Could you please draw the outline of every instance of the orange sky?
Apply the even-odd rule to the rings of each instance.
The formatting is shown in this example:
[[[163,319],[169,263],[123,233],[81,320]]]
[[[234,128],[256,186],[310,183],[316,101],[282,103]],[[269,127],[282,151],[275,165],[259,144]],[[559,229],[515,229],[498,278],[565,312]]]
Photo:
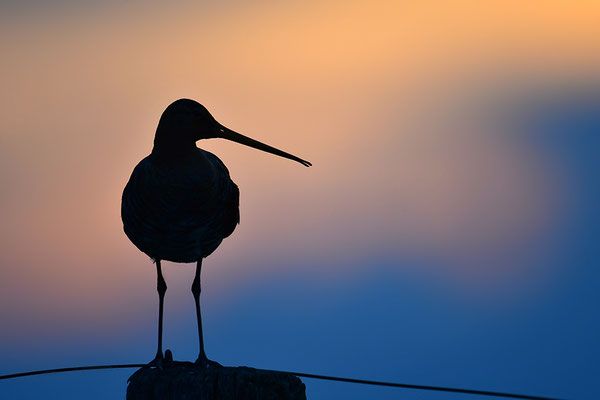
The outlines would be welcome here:
[[[37,290],[63,305],[85,291],[94,302],[102,296],[101,285],[116,293],[144,274],[139,288],[155,279],[149,260],[129,243],[122,232],[119,214],[121,192],[134,165],[151,150],[154,129],[164,106],[178,97],[191,97],[203,103],[221,123],[245,134],[308,159],[315,165],[310,170],[234,144],[215,141],[198,144],[223,159],[241,190],[242,224],[209,261],[216,284],[229,288],[249,274],[267,273],[278,266],[267,261],[287,257],[315,264],[321,279],[329,279],[346,260],[384,251],[437,255],[454,275],[498,276],[504,265],[478,265],[478,252],[493,255],[542,232],[560,215],[560,199],[569,188],[550,155],[522,145],[509,121],[498,121],[493,111],[517,100],[600,81],[600,3],[593,1],[501,1],[349,2],[238,3],[211,7],[180,2],[165,9],[134,4],[80,7],[66,14],[25,11],[0,17],[0,52],[4,54],[0,79],[0,156],[2,265],[12,283],[0,290],[4,298],[13,298],[18,291]],[[42,300],[25,300],[24,308],[37,308]]]

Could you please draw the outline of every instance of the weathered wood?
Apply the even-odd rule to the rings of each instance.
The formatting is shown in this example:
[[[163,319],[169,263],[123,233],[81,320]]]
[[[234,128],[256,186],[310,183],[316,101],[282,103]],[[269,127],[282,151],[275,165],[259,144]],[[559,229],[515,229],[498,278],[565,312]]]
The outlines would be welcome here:
[[[306,400],[305,386],[298,377],[287,373],[267,371],[246,367],[224,367],[217,364],[201,368],[189,362],[176,362],[161,369],[154,367],[144,367],[135,372],[129,379],[127,390],[127,400],[251,400]]]

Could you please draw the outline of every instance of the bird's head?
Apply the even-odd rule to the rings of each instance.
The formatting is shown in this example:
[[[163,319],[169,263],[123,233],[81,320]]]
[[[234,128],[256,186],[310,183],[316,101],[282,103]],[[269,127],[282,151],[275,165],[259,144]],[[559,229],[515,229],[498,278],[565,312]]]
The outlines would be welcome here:
[[[179,99],[169,105],[162,114],[157,130],[154,142],[154,147],[176,151],[194,146],[195,142],[202,139],[217,138],[222,138],[237,142],[273,154],[296,161],[308,167],[311,163],[295,156],[245,136],[231,130],[216,121],[206,108],[196,101],[188,99]]]

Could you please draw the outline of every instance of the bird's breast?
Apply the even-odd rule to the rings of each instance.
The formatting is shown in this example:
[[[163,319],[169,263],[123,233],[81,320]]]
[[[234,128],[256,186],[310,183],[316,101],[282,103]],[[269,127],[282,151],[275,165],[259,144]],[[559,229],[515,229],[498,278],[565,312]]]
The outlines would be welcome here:
[[[222,162],[215,156],[210,153],[199,150],[198,156],[179,163],[167,163],[153,155],[148,156],[136,166],[124,190],[122,202],[122,216],[125,232],[132,242],[142,251],[155,259],[163,259],[179,262],[192,262],[207,256],[214,251],[224,238],[230,235],[239,221],[239,191]]]

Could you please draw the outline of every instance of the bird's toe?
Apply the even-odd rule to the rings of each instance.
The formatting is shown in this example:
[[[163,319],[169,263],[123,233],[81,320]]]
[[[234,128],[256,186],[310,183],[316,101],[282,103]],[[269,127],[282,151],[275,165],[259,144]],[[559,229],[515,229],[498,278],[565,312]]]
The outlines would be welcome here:
[[[155,358],[146,365],[148,367],[155,367],[161,369],[163,368],[164,362],[164,357],[162,352],[160,351],[156,354]]]

